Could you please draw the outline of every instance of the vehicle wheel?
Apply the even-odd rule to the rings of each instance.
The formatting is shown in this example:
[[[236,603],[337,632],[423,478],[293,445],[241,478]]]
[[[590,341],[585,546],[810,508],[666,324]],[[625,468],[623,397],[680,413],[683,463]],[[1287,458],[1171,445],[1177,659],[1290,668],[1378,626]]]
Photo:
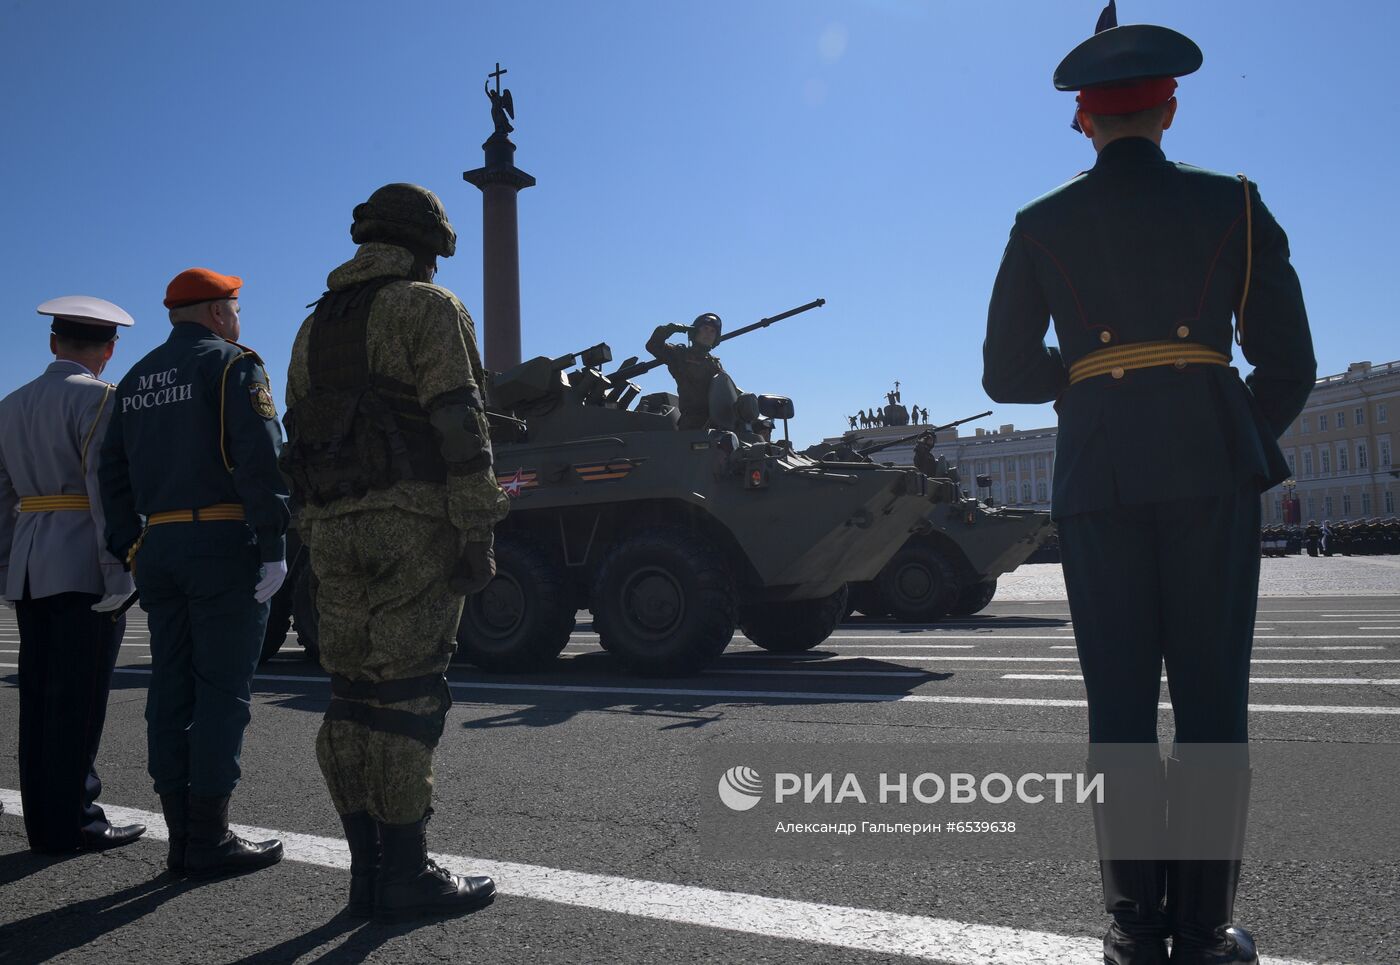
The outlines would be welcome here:
[[[467,598],[457,635],[459,657],[481,668],[500,672],[523,673],[543,670],[556,660],[568,642],[575,625],[575,609],[564,569],[530,538],[511,534],[495,540],[496,575],[482,591]]]
[[[849,597],[848,610],[858,612],[867,617],[877,618],[887,616],[888,612],[881,601],[880,596],[874,583],[870,582],[849,584]]]
[[[795,653],[809,650],[826,640],[847,613],[849,594],[847,587],[843,586],[835,593],[819,599],[780,603],[759,603],[742,607],[740,611],[740,626],[745,636],[762,649],[777,653]]]
[[[648,676],[677,676],[693,674],[712,663],[727,646],[734,633],[736,607],[734,586],[723,555],[708,543],[685,529],[661,528],[640,532],[613,548],[602,564],[592,596],[595,627],[605,648],[631,670]]]
[[[292,610],[293,625],[300,644],[304,649],[304,656],[307,661],[319,664],[319,616],[315,601],[316,583],[314,574],[310,565],[306,565],[302,569],[297,581],[293,597]]]
[[[994,596],[997,588],[997,581],[995,577],[964,586],[960,591],[954,605],[950,611],[950,615],[961,616],[971,615],[981,611],[990,603]]]
[[[293,599],[296,588],[289,583],[285,583],[270,601],[270,608],[259,662],[266,662],[277,654],[285,641],[292,622]]]
[[[901,548],[878,576],[875,585],[882,605],[897,621],[913,623],[932,623],[948,615],[957,598],[958,582],[952,562],[937,548],[921,542],[912,542]]]

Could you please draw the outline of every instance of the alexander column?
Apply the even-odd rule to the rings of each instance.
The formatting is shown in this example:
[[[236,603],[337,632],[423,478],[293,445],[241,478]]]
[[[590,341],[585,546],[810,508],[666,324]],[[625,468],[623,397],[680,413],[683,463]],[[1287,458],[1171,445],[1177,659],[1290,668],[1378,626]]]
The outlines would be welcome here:
[[[509,139],[514,116],[513,99],[509,89],[502,91],[500,78],[506,71],[497,62],[495,71],[487,76],[495,80],[495,91],[489,78],[485,86],[495,130],[483,145],[485,166],[463,173],[464,180],[478,187],[483,193],[483,313],[484,365],[490,371],[501,372],[521,363],[521,337],[517,195],[520,190],[535,185],[535,178],[515,167],[513,158],[516,147]]]

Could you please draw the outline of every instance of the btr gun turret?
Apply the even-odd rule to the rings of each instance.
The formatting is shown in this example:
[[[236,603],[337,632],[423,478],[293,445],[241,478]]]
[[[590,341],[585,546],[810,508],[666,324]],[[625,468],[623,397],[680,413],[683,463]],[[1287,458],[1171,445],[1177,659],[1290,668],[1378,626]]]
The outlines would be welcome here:
[[[602,646],[636,672],[657,675],[690,674],[710,664],[728,646],[737,625],[754,644],[777,653],[806,650],[824,641],[848,611],[847,583],[872,581],[913,532],[927,529],[931,506],[956,497],[954,486],[910,469],[893,469],[873,464],[829,465],[795,452],[774,430],[795,415],[791,399],[743,392],[723,373],[711,385],[708,429],[677,430],[676,397],[669,393],[640,394],[626,365],[609,376],[602,373],[612,354],[604,344],[571,355],[531,359],[493,379],[488,395],[498,483],[511,499],[511,513],[496,529],[497,577],[468,602],[459,637],[461,655],[484,668],[515,672],[541,669],[556,659],[570,638],[578,609],[589,609]]]

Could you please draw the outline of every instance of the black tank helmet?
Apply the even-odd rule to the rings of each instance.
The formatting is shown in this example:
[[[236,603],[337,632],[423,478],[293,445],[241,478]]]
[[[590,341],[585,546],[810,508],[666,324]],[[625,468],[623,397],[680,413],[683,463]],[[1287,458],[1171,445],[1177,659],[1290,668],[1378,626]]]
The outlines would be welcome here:
[[[414,184],[394,183],[379,188],[363,203],[354,207],[351,234],[354,243],[382,242],[404,246],[417,254],[450,257],[455,253],[456,236],[438,197],[429,189]]]
[[[717,345],[722,334],[722,321],[718,315],[714,313],[707,312],[696,317],[691,327],[690,341],[693,345],[695,341],[695,334],[702,325],[707,325],[713,327],[715,331],[715,343]]]

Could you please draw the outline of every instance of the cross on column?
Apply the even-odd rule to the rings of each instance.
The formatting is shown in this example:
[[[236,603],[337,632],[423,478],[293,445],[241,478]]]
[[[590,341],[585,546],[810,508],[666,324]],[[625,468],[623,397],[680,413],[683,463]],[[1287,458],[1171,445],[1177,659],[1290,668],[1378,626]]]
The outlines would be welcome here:
[[[508,70],[501,67],[498,61],[496,64],[496,70],[487,76],[496,80],[496,93],[501,94],[501,76],[508,72]]]

